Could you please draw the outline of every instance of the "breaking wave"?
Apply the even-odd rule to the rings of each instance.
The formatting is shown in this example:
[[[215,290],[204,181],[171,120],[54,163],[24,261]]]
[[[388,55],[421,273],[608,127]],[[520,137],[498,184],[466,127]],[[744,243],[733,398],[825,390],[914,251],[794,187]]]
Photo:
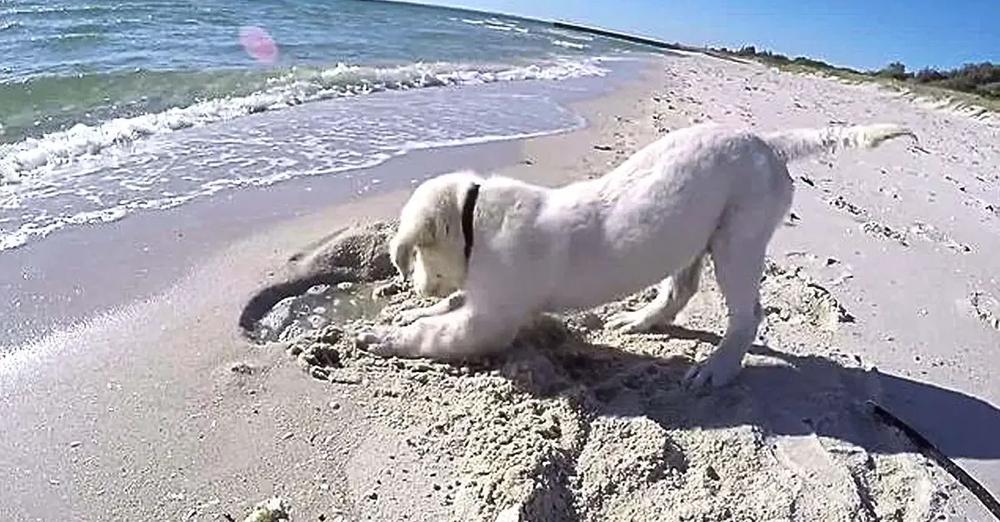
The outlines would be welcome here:
[[[295,69],[282,74],[265,78],[259,88],[250,93],[197,101],[185,106],[168,108],[161,111],[114,118],[90,124],[79,123],[68,128],[0,145],[0,186],[35,177],[84,157],[95,155],[111,149],[122,149],[143,138],[154,135],[320,100],[387,90],[539,79],[558,80],[576,77],[605,75],[607,70],[600,65],[600,57],[576,60],[558,59],[548,63],[522,66],[482,66],[446,63],[418,63],[392,67],[376,67],[340,64],[326,69]]]

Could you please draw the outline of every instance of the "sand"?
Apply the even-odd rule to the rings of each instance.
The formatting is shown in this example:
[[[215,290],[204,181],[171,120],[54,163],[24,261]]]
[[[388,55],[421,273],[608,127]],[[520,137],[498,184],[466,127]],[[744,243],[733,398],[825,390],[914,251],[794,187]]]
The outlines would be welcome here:
[[[425,304],[407,288],[399,288],[372,317],[351,317],[312,329],[289,326],[298,336],[272,335],[296,340],[264,346],[285,349],[312,379],[350,386],[408,435],[406,442],[422,459],[451,466],[459,476],[442,497],[454,520],[651,520],[728,519],[925,520],[940,514],[952,488],[947,476],[913,453],[910,442],[875,422],[863,401],[878,398],[879,373],[830,345],[839,325],[854,320],[821,284],[771,261],[763,286],[769,309],[755,353],[740,384],[700,397],[680,387],[680,379],[693,357],[702,356],[716,343],[725,312],[709,269],[704,293],[680,326],[648,335],[625,335],[603,328],[609,316],[654,297],[650,291],[594,309],[545,318],[521,332],[510,354],[458,365],[374,357],[354,345],[356,336],[376,322],[393,324],[401,310]],[[338,274],[327,282],[349,281],[332,300],[359,300],[392,281],[371,276],[371,267],[388,266],[386,248],[370,248],[370,238],[384,239],[386,227],[352,229],[332,240],[324,255],[302,256],[325,262],[304,273]],[[271,324],[289,323],[275,318],[294,314],[288,306],[276,306],[255,321]],[[377,482],[370,495],[395,490]],[[776,352],[768,344],[795,347],[789,352]],[[331,268],[357,266],[357,272]],[[409,428],[430,422],[430,428]]]
[[[389,282],[382,242],[407,192],[390,192],[286,221],[210,256],[173,288],[40,341],[17,373],[0,366],[0,414],[8,421],[0,446],[0,480],[5,500],[0,512],[9,519],[102,519],[239,520],[272,497],[284,499],[292,520],[983,520],[989,516],[970,494],[898,432],[874,419],[864,401],[876,400],[911,424],[994,492],[1000,491],[1000,378],[995,371],[1000,294],[991,253],[998,250],[1000,130],[990,122],[935,109],[875,88],[791,75],[755,65],[693,55],[665,57],[644,79],[607,97],[575,106],[592,124],[578,132],[523,141],[518,158],[503,173],[551,185],[599,175],[660,134],[700,121],[713,120],[770,129],[841,122],[894,121],[911,125],[921,139],[792,165],[798,188],[792,216],[775,237],[763,286],[766,316],[743,374],[730,387],[699,395],[680,388],[680,377],[691,363],[709,353],[722,331],[723,308],[709,267],[700,293],[674,326],[651,334],[624,335],[603,327],[608,316],[653,298],[651,290],[593,309],[543,318],[521,333],[508,355],[460,364],[376,358],[353,346],[352,333],[418,302],[404,286],[372,300],[371,291]],[[264,321],[275,342],[247,338]],[[358,222],[383,222],[382,228],[346,228]]]

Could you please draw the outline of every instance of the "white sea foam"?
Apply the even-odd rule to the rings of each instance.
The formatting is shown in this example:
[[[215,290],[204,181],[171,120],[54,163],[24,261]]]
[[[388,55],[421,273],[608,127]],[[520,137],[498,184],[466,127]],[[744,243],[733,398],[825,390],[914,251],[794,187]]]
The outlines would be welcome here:
[[[559,36],[562,38],[573,40],[589,42],[594,40],[594,37],[581,33],[553,28],[547,30],[548,33]]]
[[[459,20],[468,24],[504,32],[513,32],[526,33],[530,32],[527,28],[521,27],[515,23],[507,22],[496,18],[480,19],[472,19],[464,18]]]
[[[554,45],[566,48],[576,49],[581,50],[589,47],[588,45],[576,42],[572,42],[564,40],[556,39],[550,39],[551,43]]]
[[[422,88],[401,96],[366,96],[351,100],[322,102],[187,131],[183,140],[162,134],[123,149],[116,148],[85,157],[45,175],[0,187],[0,251],[17,248],[64,229],[110,222],[144,211],[169,209],[236,189],[268,186],[296,178],[344,173],[377,165],[409,151],[508,140],[559,132],[583,125],[581,118],[535,90],[545,86],[500,88],[484,86],[480,89],[443,90]],[[493,116],[487,120],[475,118],[485,109]],[[540,71],[529,72],[526,77],[540,77]],[[428,114],[438,115],[436,119],[423,119]],[[524,100],[511,104],[511,97]]]
[[[57,167],[113,149],[126,148],[137,140],[153,135],[235,118],[249,114],[288,107],[311,101],[391,89],[405,89],[435,86],[485,83],[539,79],[559,80],[575,77],[603,75],[608,71],[600,66],[600,58],[581,60],[558,60],[548,64],[501,68],[485,68],[441,63],[427,64],[421,63],[389,68],[378,68],[340,64],[332,68],[316,71],[294,70],[285,76],[273,79],[265,90],[250,95],[204,101],[188,106],[140,116],[118,118],[95,125],[78,124],[69,129],[0,146],[0,185],[15,183],[27,178],[40,176]]]
[[[347,164],[336,168],[320,167],[306,171],[282,170],[269,175],[255,178],[227,178],[217,179],[204,183],[197,191],[151,199],[133,200],[102,209],[79,212],[50,219],[43,224],[32,222],[23,223],[17,230],[5,232],[0,229],[0,252],[19,247],[69,226],[105,223],[116,221],[139,210],[167,210],[200,198],[209,197],[223,191],[238,188],[265,187],[299,177],[357,170],[372,167],[395,157],[414,151],[435,148],[453,147],[544,136],[584,126],[585,121],[577,115],[575,126],[558,130],[504,134],[490,134],[466,138],[419,141],[412,141],[401,144],[391,153],[378,154],[354,164]],[[360,192],[365,192],[371,187],[366,187]]]

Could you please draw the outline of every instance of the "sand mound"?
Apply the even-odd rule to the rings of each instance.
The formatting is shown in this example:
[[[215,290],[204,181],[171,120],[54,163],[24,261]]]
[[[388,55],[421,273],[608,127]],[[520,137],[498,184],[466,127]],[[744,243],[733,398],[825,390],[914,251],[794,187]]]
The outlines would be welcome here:
[[[314,256],[305,270],[298,255],[286,281],[261,293],[244,314],[247,332],[271,329],[264,341],[277,339],[313,378],[337,386],[352,386],[371,396],[370,406],[404,432],[415,426],[429,426],[406,439],[425,462],[452,467],[460,478],[437,494],[456,520],[927,520],[940,513],[950,482],[893,430],[877,424],[862,403],[879,397],[881,374],[833,346],[833,332],[854,318],[825,288],[796,271],[769,261],[763,285],[766,318],[746,369],[734,385],[699,396],[680,388],[680,379],[692,360],[707,355],[717,341],[725,313],[709,266],[699,293],[677,325],[652,334],[626,335],[602,327],[609,316],[653,298],[654,289],[590,310],[543,318],[521,332],[507,355],[461,364],[375,358],[354,346],[353,335],[377,322],[391,322],[399,310],[424,303],[404,287],[389,286],[383,256],[387,225],[345,232],[316,251],[358,254]],[[368,302],[373,306],[344,309],[315,303],[317,280],[333,286],[346,281],[329,300]],[[287,317],[297,307],[311,307],[309,314],[325,319],[313,329]]]

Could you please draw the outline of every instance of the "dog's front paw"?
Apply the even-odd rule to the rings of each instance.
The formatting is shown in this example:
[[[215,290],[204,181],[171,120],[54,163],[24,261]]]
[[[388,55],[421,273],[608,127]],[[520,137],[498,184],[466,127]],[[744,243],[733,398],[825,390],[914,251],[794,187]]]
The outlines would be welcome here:
[[[742,356],[736,357],[720,351],[716,351],[704,361],[697,363],[689,369],[684,378],[684,384],[686,388],[694,390],[710,387],[718,388],[727,385],[739,374],[742,368]]]
[[[398,313],[396,317],[393,320],[394,323],[400,325],[409,325],[428,315],[424,308],[418,308],[416,309],[404,310]]]
[[[381,357],[401,356],[406,355],[399,345],[394,340],[393,329],[389,327],[376,327],[374,330],[361,333],[357,336],[355,340],[357,347],[374,355]]]
[[[629,311],[617,313],[607,321],[606,327],[626,333],[642,333],[650,331],[656,324],[649,315],[640,310],[638,311]]]
[[[401,278],[394,278],[393,280],[375,287],[372,292],[372,298],[377,299],[385,299],[400,293],[406,288],[406,282]]]

